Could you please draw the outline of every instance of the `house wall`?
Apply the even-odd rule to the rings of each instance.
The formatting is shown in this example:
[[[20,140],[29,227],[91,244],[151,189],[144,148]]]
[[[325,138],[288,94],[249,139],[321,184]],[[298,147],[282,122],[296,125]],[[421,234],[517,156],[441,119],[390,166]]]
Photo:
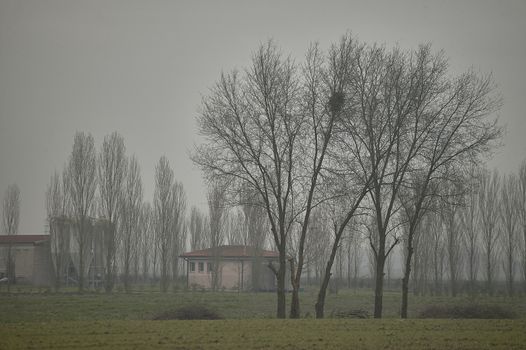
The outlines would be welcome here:
[[[54,276],[54,269],[51,257],[49,242],[47,242],[40,245],[34,246],[33,255],[33,275],[31,283],[38,286],[50,286],[53,284]]]
[[[219,283],[221,289],[232,290],[252,290],[253,278],[252,280],[253,267],[253,260],[220,260],[219,267],[220,278]],[[191,289],[193,287],[209,289],[212,287],[212,277],[211,272],[207,270],[209,262],[213,262],[213,260],[204,260],[190,259],[187,263],[195,263],[195,270],[193,273],[188,267],[188,285]],[[259,269],[259,274],[258,289],[263,290],[273,290],[275,287],[275,278],[271,270],[262,264]],[[203,272],[199,272],[198,265],[199,262],[203,262],[205,268]]]
[[[49,247],[49,243],[45,243],[40,245],[24,244],[13,244],[11,247],[12,254],[14,254],[15,260],[15,272],[17,280],[17,283],[27,283],[42,286],[48,286],[52,284],[53,269]],[[3,245],[0,249],[0,272],[6,273],[6,263],[8,247]]]

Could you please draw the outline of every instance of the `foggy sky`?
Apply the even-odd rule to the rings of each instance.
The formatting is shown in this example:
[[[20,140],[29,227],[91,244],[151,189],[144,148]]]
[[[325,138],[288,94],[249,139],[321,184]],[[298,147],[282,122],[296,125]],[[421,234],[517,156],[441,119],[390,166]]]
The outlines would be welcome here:
[[[2,198],[8,185],[17,182],[21,191],[20,233],[43,233],[45,221],[45,189],[54,170],[61,171],[71,152],[75,130],[92,133],[98,150],[105,135],[117,130],[124,138],[128,154],[136,154],[140,163],[146,201],[153,200],[154,168],[162,154],[167,156],[178,180],[182,182],[188,195],[188,204],[205,208],[205,191],[199,170],[192,165],[187,154],[199,140],[195,120],[202,97],[218,78],[221,72],[244,67],[259,44],[273,37],[284,52],[301,62],[310,43],[317,40],[325,49],[349,30],[361,41],[411,49],[422,43],[431,42],[435,50],[444,49],[450,60],[452,72],[459,73],[472,67],[483,72],[492,72],[505,101],[499,115],[507,130],[503,146],[488,164],[505,172],[516,171],[520,161],[526,157],[526,116],[524,112],[526,93],[526,1],[275,1],[145,1],[0,0],[0,194]]]

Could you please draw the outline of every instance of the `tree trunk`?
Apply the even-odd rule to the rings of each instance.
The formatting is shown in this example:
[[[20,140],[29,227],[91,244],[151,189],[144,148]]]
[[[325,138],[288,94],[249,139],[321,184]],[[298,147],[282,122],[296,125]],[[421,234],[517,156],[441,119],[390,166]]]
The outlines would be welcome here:
[[[279,249],[279,262],[280,262],[276,277],[277,277],[277,318],[284,319],[286,318],[286,305],[285,290],[286,268],[286,258],[284,249]]]
[[[402,281],[402,293],[401,314],[401,318],[406,319],[407,317],[409,285],[409,281],[411,273],[411,261],[413,253],[412,238],[411,240],[411,236],[408,240],[407,256],[406,257],[404,275]]]
[[[290,313],[289,317],[292,319],[296,319],[300,318],[300,309],[299,292],[300,280],[301,272],[295,271],[293,258],[290,261],[291,280],[292,290],[292,295]],[[299,265],[298,268],[299,271]]]
[[[315,305],[316,318],[324,318],[324,304],[326,295],[326,291],[328,287],[330,280],[332,267],[338,250],[339,242],[339,238],[341,237],[341,233],[336,236],[335,241],[332,247],[331,252],[325,270],[318,295],[317,301]]]
[[[384,276],[385,254],[384,249],[380,248],[379,253],[377,257],[376,264],[375,289],[375,297],[374,314],[374,318],[382,318],[383,300],[383,288]]]

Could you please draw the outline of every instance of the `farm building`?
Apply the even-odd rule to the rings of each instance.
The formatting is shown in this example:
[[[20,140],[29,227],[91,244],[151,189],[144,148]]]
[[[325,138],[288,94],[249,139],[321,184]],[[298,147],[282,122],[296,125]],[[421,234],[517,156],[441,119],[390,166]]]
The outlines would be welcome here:
[[[50,228],[51,234],[27,235],[22,234],[16,235],[0,235],[0,278],[7,276],[7,258],[9,246],[14,255],[15,283],[22,284],[30,284],[38,286],[52,286],[58,278],[62,285],[77,285],[80,265],[79,239],[78,231],[72,220],[64,218],[54,218],[51,222]],[[87,227],[87,232],[84,242],[84,274],[88,285],[96,287],[102,283],[102,279],[105,249],[104,244],[104,237],[109,231],[106,222],[102,220],[89,220]]]
[[[53,278],[53,266],[50,251],[50,235],[0,235],[0,277],[5,277],[7,274],[7,259],[9,246],[11,249],[11,253],[14,259],[16,282],[26,284],[24,283],[40,286],[48,286],[52,284]]]
[[[189,288],[200,288],[211,289],[215,285],[217,290],[276,290],[276,281],[274,273],[269,266],[272,265],[277,268],[279,255],[277,252],[259,249],[253,247],[241,245],[229,245],[183,253],[180,257],[184,259],[186,263],[186,270],[187,284]]]

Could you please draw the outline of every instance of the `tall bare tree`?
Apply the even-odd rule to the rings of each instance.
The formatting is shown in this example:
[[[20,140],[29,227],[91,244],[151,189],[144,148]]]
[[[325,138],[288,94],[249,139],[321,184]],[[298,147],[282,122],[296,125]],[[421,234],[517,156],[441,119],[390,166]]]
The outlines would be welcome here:
[[[78,254],[78,287],[81,293],[84,289],[85,279],[86,275],[92,236],[92,224],[90,216],[93,213],[94,199],[96,187],[96,155],[93,137],[89,133],[77,132],[74,137],[73,149],[69,160],[68,173],[70,184],[70,194],[76,230],[76,239]]]
[[[175,181],[172,187],[172,207],[171,230],[172,237],[171,239],[172,245],[171,249],[172,269],[172,277],[174,284],[176,284],[179,271],[179,256],[184,250],[186,246],[187,231],[186,214],[186,207],[187,203],[186,196],[182,183]]]
[[[401,75],[407,77],[401,81],[405,98],[395,103],[404,103],[403,113],[394,112],[403,116],[400,132],[396,137],[395,159],[401,158],[403,162],[395,161],[394,178],[391,194],[397,192],[397,186],[404,185],[404,176],[416,172],[419,178],[417,190],[412,200],[409,218],[409,231],[402,291],[402,301],[401,316],[407,318],[408,288],[413,250],[412,241],[419,222],[426,210],[426,201],[438,193],[437,188],[441,182],[447,181],[455,183],[459,177],[458,172],[466,161],[475,161],[486,155],[500,138],[502,129],[497,126],[497,120],[489,118],[500,108],[501,99],[495,92],[495,87],[490,75],[480,76],[471,71],[454,78],[449,78],[447,61],[442,52],[433,54],[430,45],[419,47],[409,59],[402,59],[407,68],[402,67]]]
[[[18,229],[20,216],[20,191],[17,184],[9,185],[4,195],[3,208],[3,230],[8,235],[15,235],[18,233]],[[9,243],[7,248],[6,261],[6,266],[7,288],[9,294],[10,288],[12,282],[16,282],[15,254],[12,249],[11,243]]]
[[[173,171],[170,167],[167,157],[162,155],[157,165],[155,171],[154,209],[156,239],[159,247],[159,262],[161,283],[160,287],[162,292],[166,292],[169,286],[170,254],[172,241],[173,193],[174,175]]]
[[[519,173],[518,188],[519,186],[518,195],[518,203],[519,223],[520,229],[522,232],[522,265],[523,279],[524,289],[526,292],[526,160],[523,160],[520,166]]]
[[[213,258],[211,280],[211,285],[214,290],[218,290],[221,285],[221,267],[219,261],[219,252],[218,248],[224,243],[225,235],[225,230],[224,225],[227,212],[227,204],[226,193],[228,185],[227,183],[220,181],[215,181],[210,183],[207,195],[207,199],[209,211],[209,231],[208,229],[210,246],[213,250]]]
[[[463,232],[460,228],[459,215],[459,209],[462,204],[461,201],[462,191],[458,189],[453,185],[450,185],[447,189],[445,200],[441,209],[441,220],[443,225],[442,228],[444,231],[449,277],[449,289],[451,296],[455,297],[458,292],[458,284],[462,270],[462,262],[463,264],[462,253]]]
[[[518,234],[519,214],[519,193],[518,178],[514,175],[507,175],[502,178],[502,184],[500,196],[500,219],[503,229],[500,237],[503,260],[503,264],[507,286],[507,291],[509,296],[514,296],[515,261],[519,246]]]
[[[202,112],[198,119],[201,134],[209,141],[199,147],[193,157],[194,162],[200,165],[208,178],[229,177],[250,188],[257,193],[267,212],[275,245],[279,252],[279,266],[275,271],[277,279],[277,316],[282,319],[286,317],[285,278],[287,260],[286,251],[287,234],[291,223],[293,182],[296,163],[295,159],[299,134],[304,123],[303,117],[297,113],[298,86],[295,67],[291,59],[284,59],[274,44],[270,42],[258,48],[252,59],[252,66],[241,76],[236,71],[230,74],[223,74],[209,96],[204,99]]]
[[[143,197],[143,191],[139,165],[135,156],[132,156],[129,161],[128,168],[123,191],[123,197],[121,203],[121,224],[122,238],[121,236],[123,255],[123,272],[124,288],[128,293],[131,289],[131,278],[132,266],[134,259],[134,255],[137,251],[139,230],[139,222]]]
[[[190,236],[190,250],[197,250],[204,249],[208,247],[207,236],[206,229],[207,231],[207,218],[205,214],[200,211],[197,207],[193,206],[191,209],[190,216],[189,226],[188,228]]]
[[[480,220],[482,235],[482,241],[483,245],[482,250],[485,261],[486,292],[491,295],[493,294],[493,284],[496,272],[498,251],[499,229],[499,198],[500,184],[498,172],[495,170],[492,174],[487,171],[483,172],[480,177],[480,186],[478,206],[480,214]]]
[[[467,275],[469,283],[469,293],[474,295],[476,288],[476,284],[479,265],[479,247],[480,241],[478,225],[478,212],[477,208],[478,200],[478,188],[477,169],[473,166],[471,166],[468,173],[468,177],[466,181],[466,191],[464,201],[464,206],[460,210],[461,227],[464,232],[464,240],[463,245],[466,252],[466,263]]]
[[[54,265],[55,290],[59,291],[64,278],[69,260],[70,234],[71,221],[69,217],[70,204],[69,197],[69,187],[67,174],[65,169],[62,178],[56,171],[51,178],[46,193],[46,203],[47,217],[50,235],[51,253],[52,261]]]
[[[434,218],[432,218],[429,226],[430,232],[429,243],[432,256],[432,262],[433,292],[434,295],[441,295],[443,291],[443,284],[446,252],[445,247],[445,240],[443,235],[441,222],[439,217],[434,213]]]
[[[258,291],[260,288],[260,276],[263,269],[268,268],[263,265],[263,260],[261,257],[261,253],[264,248],[268,234],[269,229],[268,222],[264,208],[261,204],[257,202],[257,194],[245,191],[241,191],[241,197],[240,202],[243,219],[242,228],[242,244],[253,247],[252,265],[251,282],[251,287],[253,291]]]
[[[140,256],[142,271],[142,277],[143,281],[147,281],[149,276],[150,270],[152,263],[152,255],[154,254],[153,250],[155,249],[154,239],[155,241],[154,233],[152,227],[153,225],[152,210],[151,206],[149,202],[145,202],[142,207],[139,223],[139,234]]]
[[[98,161],[99,197],[100,202],[99,207],[101,217],[107,220],[108,226],[104,233],[104,248],[105,252],[104,267],[104,287],[106,292],[111,292],[114,288],[116,269],[116,256],[118,239],[117,228],[122,200],[127,168],[127,160],[125,154],[125,150],[124,139],[116,131],[104,138]]]

